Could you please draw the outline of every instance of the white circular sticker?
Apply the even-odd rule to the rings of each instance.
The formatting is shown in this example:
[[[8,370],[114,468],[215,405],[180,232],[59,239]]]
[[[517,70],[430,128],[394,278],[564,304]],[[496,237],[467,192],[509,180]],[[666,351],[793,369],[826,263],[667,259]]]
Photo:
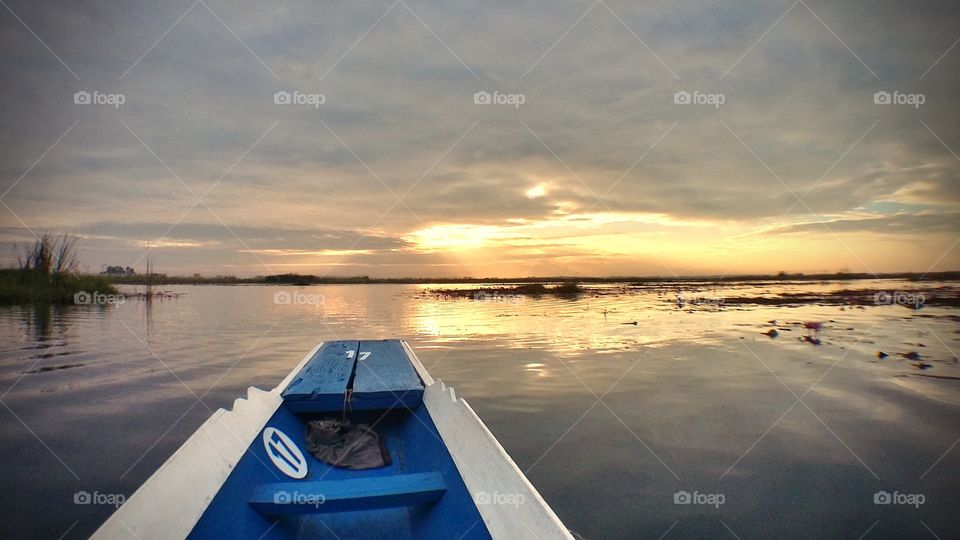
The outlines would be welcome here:
[[[302,453],[290,437],[276,428],[268,427],[263,432],[263,443],[267,455],[273,463],[281,472],[294,479],[301,479],[305,477],[308,471],[307,461]]]

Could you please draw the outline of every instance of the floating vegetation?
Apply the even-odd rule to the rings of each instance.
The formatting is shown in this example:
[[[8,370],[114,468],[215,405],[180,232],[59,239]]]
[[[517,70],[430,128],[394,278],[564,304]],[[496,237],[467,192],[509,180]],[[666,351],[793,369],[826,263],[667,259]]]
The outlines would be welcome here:
[[[76,364],[68,364],[57,366],[47,366],[39,368],[24,372],[24,373],[28,374],[32,374],[48,372],[67,369],[84,366],[86,364],[80,363]]]
[[[478,300],[487,300],[506,299],[530,296],[543,296],[547,295],[570,296],[578,295],[587,291],[575,282],[565,282],[565,283],[549,287],[539,283],[522,285],[511,287],[489,287],[465,289],[438,289],[429,291],[435,295],[442,297],[471,298]]]

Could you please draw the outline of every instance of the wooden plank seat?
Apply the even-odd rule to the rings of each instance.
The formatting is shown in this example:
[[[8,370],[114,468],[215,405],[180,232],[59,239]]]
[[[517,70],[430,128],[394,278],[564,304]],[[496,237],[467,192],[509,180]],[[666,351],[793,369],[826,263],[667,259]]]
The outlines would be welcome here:
[[[345,512],[409,506],[434,502],[440,499],[448,489],[441,472],[418,473],[360,478],[343,480],[284,482],[261,484],[252,490],[247,502],[263,516],[318,513]]]
[[[424,387],[400,340],[379,340],[375,341],[339,341],[327,342],[301,370],[282,393],[286,406],[294,412],[336,412],[345,409],[345,400],[349,399],[349,408],[356,410],[385,410],[397,408],[415,408],[421,405]]]
[[[357,410],[381,410],[397,408],[416,408],[422,401],[424,387],[399,340],[381,340],[379,341],[361,341],[352,390],[351,407]]]
[[[307,406],[306,410],[319,411],[340,411],[344,405],[344,397],[351,379],[355,362],[355,354],[359,341],[335,341],[325,343],[303,367],[282,393],[282,397],[291,410],[298,410],[300,404]]]

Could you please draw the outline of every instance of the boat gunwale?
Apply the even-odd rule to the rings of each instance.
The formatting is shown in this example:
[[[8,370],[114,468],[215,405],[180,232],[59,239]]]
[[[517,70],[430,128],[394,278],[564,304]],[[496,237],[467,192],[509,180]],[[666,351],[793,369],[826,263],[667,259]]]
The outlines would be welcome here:
[[[320,342],[300,361],[278,385],[269,391],[249,386],[246,397],[235,399],[232,409],[219,408],[140,486],[128,500],[101,525],[91,538],[113,538],[132,534],[142,540],[165,538],[186,538],[193,530],[242,458],[273,416],[284,404],[282,392],[326,342]],[[398,340],[425,387],[422,405],[432,420],[489,533],[495,538],[511,538],[536,530],[538,537],[573,539],[572,535],[469,404],[442,381],[431,376],[406,340]],[[497,504],[479,504],[483,492],[498,492],[524,496],[524,503],[507,509]],[[229,426],[240,424],[246,436],[242,438]],[[218,435],[233,435],[234,440],[224,445],[225,438]],[[476,474],[467,461],[487,474]]]

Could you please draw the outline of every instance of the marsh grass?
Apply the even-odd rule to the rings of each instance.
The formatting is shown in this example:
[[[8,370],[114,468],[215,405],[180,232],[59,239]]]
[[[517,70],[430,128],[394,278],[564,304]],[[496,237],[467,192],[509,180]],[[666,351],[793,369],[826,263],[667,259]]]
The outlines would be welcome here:
[[[41,303],[72,303],[76,293],[83,291],[90,293],[116,294],[117,290],[106,277],[85,275],[78,274],[77,244],[78,238],[67,234],[59,236],[44,234],[17,254],[17,267],[0,270],[0,304]]]

